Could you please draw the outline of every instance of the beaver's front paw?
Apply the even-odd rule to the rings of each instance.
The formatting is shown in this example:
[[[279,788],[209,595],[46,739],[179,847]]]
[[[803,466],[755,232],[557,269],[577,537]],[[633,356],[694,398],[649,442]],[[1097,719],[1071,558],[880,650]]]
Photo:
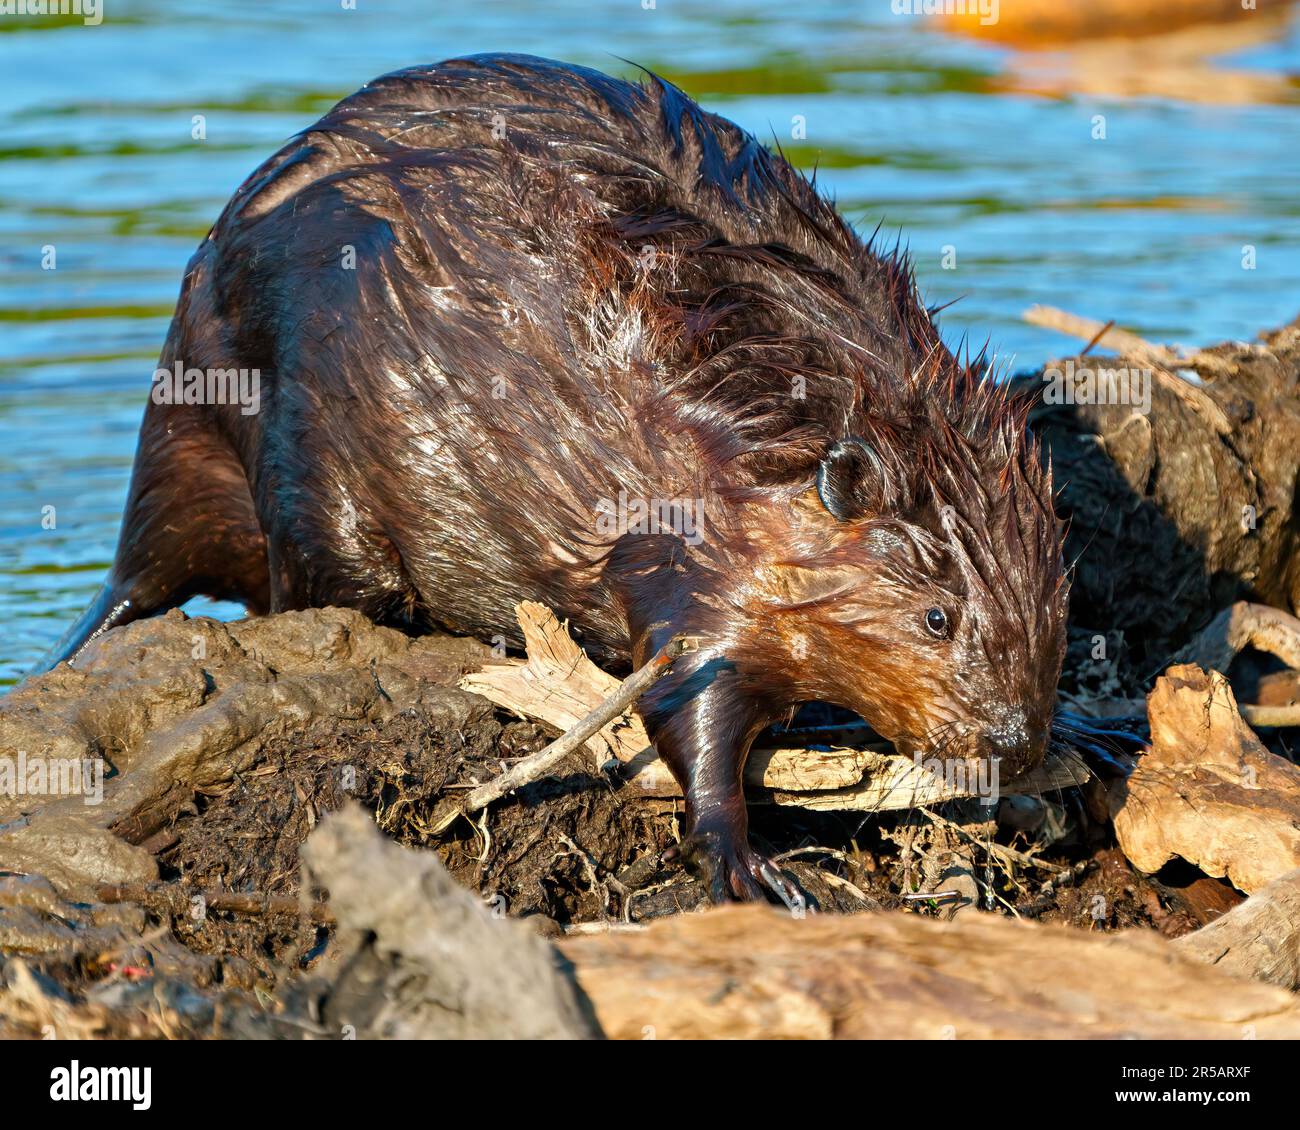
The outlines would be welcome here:
[[[777,900],[795,913],[805,913],[813,909],[808,895],[772,861],[752,849],[747,841],[722,833],[699,829],[680,844],[680,856],[687,866],[702,878],[710,900],[715,902]]]

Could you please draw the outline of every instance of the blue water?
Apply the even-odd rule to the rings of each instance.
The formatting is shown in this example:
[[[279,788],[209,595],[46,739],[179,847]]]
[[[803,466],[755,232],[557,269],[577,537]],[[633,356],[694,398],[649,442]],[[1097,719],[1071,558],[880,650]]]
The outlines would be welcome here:
[[[1040,302],[1120,323],[1150,337],[1184,344],[1251,337],[1300,311],[1300,115],[1294,78],[1300,51],[1297,21],[1213,65],[1276,81],[1263,102],[1218,105],[1213,81],[1194,94],[1032,93],[1020,76],[1027,57],[1013,50],[940,34],[916,19],[892,16],[888,0],[852,3],[660,0],[648,11],[641,0],[447,3],[358,0],[355,11],[334,0],[248,0],[232,2],[104,0],[104,24],[0,15],[0,684],[12,682],[57,637],[93,593],[111,558],[146,391],[186,261],[231,192],[255,165],[340,98],[379,73],[476,50],[527,50],[630,75],[629,58],[674,79],[699,100],[766,138],[776,137],[798,164],[819,166],[819,179],[860,226],[904,234],[931,302],[960,301],[943,316],[947,338],[989,339],[1006,362],[1025,368],[1078,345],[1020,320],[1025,307]],[[1257,269],[1242,270],[1244,245],[1256,247]],[[195,114],[206,116],[206,140],[191,137]],[[1106,140],[1091,137],[1097,114],[1106,116]],[[806,140],[791,137],[796,114],[806,121]],[[955,248],[955,269],[942,269],[944,248]],[[55,248],[56,269],[41,269],[48,246]]]

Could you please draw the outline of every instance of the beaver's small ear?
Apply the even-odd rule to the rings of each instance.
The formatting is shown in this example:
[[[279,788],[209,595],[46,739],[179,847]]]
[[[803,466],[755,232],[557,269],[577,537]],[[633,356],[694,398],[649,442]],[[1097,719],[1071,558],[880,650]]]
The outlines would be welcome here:
[[[866,441],[855,436],[838,441],[830,448],[820,464],[817,475],[817,492],[827,511],[839,521],[852,521],[876,510],[887,489],[882,477],[888,473],[879,457]]]

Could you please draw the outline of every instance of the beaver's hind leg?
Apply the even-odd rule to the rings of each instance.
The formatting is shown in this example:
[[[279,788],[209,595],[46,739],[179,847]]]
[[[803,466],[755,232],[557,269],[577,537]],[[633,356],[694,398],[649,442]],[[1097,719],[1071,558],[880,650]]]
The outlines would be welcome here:
[[[117,550],[110,575],[91,604],[34,671],[45,671],[65,660],[73,660],[92,639],[111,628],[176,607],[197,594],[241,602],[258,615],[268,610],[267,550],[242,464],[202,411],[192,406],[167,406],[150,403],[143,424]]]

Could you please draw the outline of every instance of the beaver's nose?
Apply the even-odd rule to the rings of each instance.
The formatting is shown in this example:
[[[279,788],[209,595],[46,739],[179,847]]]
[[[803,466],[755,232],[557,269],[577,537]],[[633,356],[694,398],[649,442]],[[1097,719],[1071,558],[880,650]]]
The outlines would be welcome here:
[[[999,732],[986,734],[988,756],[999,761],[1003,772],[1014,776],[1028,766],[1032,756],[1027,739]]]
[[[1006,712],[995,724],[986,727],[984,734],[988,756],[1000,762],[1000,772],[1010,778],[1029,771],[1041,762],[1046,737],[1030,725],[1023,709],[1016,708]]]

